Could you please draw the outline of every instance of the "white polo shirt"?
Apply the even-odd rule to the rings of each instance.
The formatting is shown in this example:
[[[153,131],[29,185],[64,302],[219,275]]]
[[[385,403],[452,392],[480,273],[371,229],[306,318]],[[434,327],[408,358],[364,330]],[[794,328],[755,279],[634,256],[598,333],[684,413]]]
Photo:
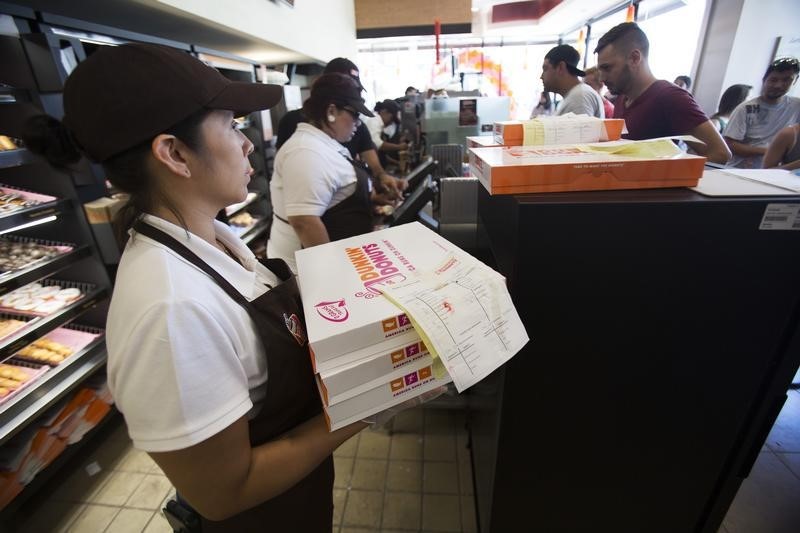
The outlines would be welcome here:
[[[563,99],[557,110],[557,115],[563,115],[571,112],[578,115],[583,114],[600,118],[605,118],[604,106],[601,95],[586,83],[580,82],[570,89]]]
[[[167,247],[133,231],[121,259],[107,320],[108,383],[117,406],[124,416],[134,445],[142,450],[156,452],[183,449],[208,439],[250,412],[264,398],[260,388],[267,380],[266,354],[247,312],[220,288],[209,276]],[[215,220],[216,237],[241,260],[241,264],[204,240],[165,220],[147,214],[144,220],[178,240],[224,277],[247,299],[253,300],[279,283],[277,277],[259,263],[247,246],[222,223]]]
[[[371,138],[377,149],[380,149],[384,142],[381,135],[384,131],[384,126],[383,121],[379,115],[372,117],[363,116],[362,121],[367,127],[370,134]]]
[[[300,123],[294,133],[281,148],[276,157],[270,189],[274,217],[267,248],[267,257],[283,259],[296,274],[295,251],[300,250],[302,246],[299,238],[292,227],[287,223],[288,217],[308,215],[321,217],[327,210],[352,195],[356,187],[357,178],[346,148],[326,133],[308,123]]]

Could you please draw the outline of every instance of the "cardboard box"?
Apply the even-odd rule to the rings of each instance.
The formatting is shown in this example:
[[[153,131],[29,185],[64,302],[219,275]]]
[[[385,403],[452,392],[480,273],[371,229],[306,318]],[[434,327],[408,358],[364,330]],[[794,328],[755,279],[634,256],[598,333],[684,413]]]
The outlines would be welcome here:
[[[470,136],[466,137],[466,147],[469,148],[491,147],[502,146],[502,144],[496,142],[494,135],[484,135],[482,136]]]
[[[395,333],[395,329],[389,331],[390,336],[383,342],[356,349],[349,350],[339,356],[329,357],[322,359],[317,356],[313,347],[309,345],[309,350],[313,369],[315,373],[329,373],[334,372],[341,367],[359,363],[372,358],[381,353],[387,353],[393,349],[398,344],[403,345],[412,343],[418,341],[420,337],[409,323],[408,326],[404,326],[403,330]],[[385,326],[390,327],[395,323],[387,321]],[[406,315],[401,315],[400,321],[407,320]]]
[[[494,123],[494,143],[501,146],[520,146],[523,142],[523,126],[521,121],[502,121]]]
[[[494,123],[494,141],[497,145],[504,146],[520,146],[524,145],[524,121],[503,121]],[[625,124],[623,119],[618,119],[608,118],[603,120],[604,130],[599,141],[612,141],[620,139]]]
[[[434,374],[431,365],[409,372],[377,387],[353,397],[330,406],[325,406],[324,411],[330,432],[363,419],[368,416],[374,414],[450,382],[450,378],[447,374],[443,379],[437,379]],[[318,385],[321,383],[317,375]]]
[[[300,250],[296,254],[299,281],[309,343],[315,368],[320,371],[360,360],[396,346],[399,342],[412,342],[417,336],[407,316],[396,306],[381,294],[380,286],[403,282],[414,270],[436,268],[451,254],[463,256],[464,252],[434,232],[416,222]]]
[[[402,376],[413,370],[417,370],[433,364],[433,360],[422,340],[417,337],[412,343],[400,344],[388,351],[384,351],[375,355],[368,359],[343,366],[337,367],[327,372],[320,372],[320,387],[325,405],[331,405],[350,398]]]
[[[123,207],[127,200],[127,195],[116,195],[113,197],[101,197],[84,204],[84,211],[90,224],[96,224],[111,223],[119,210]]]
[[[514,194],[548,192],[677,187],[694,187],[702,175],[705,157],[683,154],[651,158],[585,151],[581,145],[558,145],[553,146],[533,146],[502,148],[478,148],[470,150],[470,166],[472,174],[477,177],[490,194]],[[595,143],[606,146],[610,143]]]

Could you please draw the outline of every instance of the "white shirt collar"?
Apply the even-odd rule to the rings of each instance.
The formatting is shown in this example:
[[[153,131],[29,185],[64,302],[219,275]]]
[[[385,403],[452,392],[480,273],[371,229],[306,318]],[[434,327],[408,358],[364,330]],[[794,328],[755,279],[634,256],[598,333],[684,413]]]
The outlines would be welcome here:
[[[198,236],[187,231],[183,228],[156,216],[145,214],[142,219],[147,223],[163,231],[188,248],[234,286],[241,293],[250,299],[254,297],[254,287],[256,280],[256,267],[258,261],[250,249],[222,222],[214,220],[214,227],[217,239],[240,259],[241,264],[216,247],[207,242]],[[146,239],[155,245],[164,247],[159,243],[155,242],[142,235],[137,235],[135,239]],[[131,234],[135,231],[130,229]]]
[[[298,130],[309,134],[319,138],[323,142],[329,144],[334,149],[343,155],[350,159],[350,153],[347,148],[337,141],[329,136],[329,135],[315,126],[309,123],[299,123],[297,129]]]

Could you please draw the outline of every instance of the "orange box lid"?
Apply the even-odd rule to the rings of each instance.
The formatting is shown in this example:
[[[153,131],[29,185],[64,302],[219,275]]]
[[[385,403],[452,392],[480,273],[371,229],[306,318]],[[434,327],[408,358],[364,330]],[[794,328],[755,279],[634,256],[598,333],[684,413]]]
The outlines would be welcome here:
[[[507,194],[588,190],[625,189],[685,186],[694,186],[702,175],[705,161],[704,157],[686,154],[652,158],[590,152],[583,150],[577,145],[556,145],[548,146],[473,149],[472,171],[491,194]]]
[[[523,121],[515,120],[517,121],[503,121],[495,122],[494,129],[494,139],[495,143],[503,146],[519,146],[523,145],[524,139],[524,130]],[[620,139],[625,125],[624,119],[619,119],[607,118],[603,120],[604,129],[600,141],[614,141]]]

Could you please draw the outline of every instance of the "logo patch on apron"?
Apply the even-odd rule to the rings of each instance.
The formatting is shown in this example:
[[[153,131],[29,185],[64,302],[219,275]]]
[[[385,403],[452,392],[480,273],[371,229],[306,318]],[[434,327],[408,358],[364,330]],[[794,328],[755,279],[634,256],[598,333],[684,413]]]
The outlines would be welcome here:
[[[287,315],[286,313],[283,313],[284,321],[287,329],[290,333],[293,336],[300,346],[304,346],[307,339],[303,326],[296,314]]]

